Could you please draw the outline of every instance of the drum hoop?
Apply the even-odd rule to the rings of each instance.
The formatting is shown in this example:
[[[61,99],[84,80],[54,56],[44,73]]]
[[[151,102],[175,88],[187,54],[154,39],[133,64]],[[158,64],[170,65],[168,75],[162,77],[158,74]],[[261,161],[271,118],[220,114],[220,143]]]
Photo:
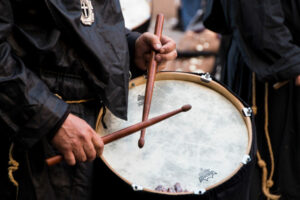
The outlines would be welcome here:
[[[217,82],[212,80],[208,82],[201,79],[199,75],[187,73],[177,72],[160,72],[156,74],[155,81],[166,80],[176,80],[192,82],[205,86],[217,92],[223,96],[232,103],[239,112],[245,123],[247,127],[248,141],[247,147],[245,155],[250,155],[252,144],[253,139],[252,130],[252,124],[250,118],[243,114],[243,108],[245,107],[240,100],[227,89],[223,86]],[[212,189],[228,181],[241,170],[244,165],[243,163],[240,163],[238,167],[229,175],[223,179],[216,183],[210,186],[205,188],[205,192]],[[143,75],[134,79],[129,82],[129,89],[133,88],[136,86],[146,83],[146,79]],[[143,191],[162,194],[172,195],[176,196],[181,195],[195,194],[193,192],[171,193],[165,192],[161,192],[153,190],[147,188],[143,188]],[[125,182],[130,185],[134,184],[133,183],[121,176],[118,172],[113,169],[103,156],[100,157],[106,165],[110,168],[110,170]],[[101,126],[101,117],[104,109],[101,109],[98,116],[96,124],[96,132],[98,132]]]

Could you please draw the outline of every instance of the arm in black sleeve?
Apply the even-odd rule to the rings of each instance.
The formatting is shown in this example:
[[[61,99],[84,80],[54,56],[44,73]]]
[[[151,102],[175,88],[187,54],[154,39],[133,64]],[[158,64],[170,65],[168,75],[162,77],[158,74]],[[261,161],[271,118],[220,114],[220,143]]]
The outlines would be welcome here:
[[[14,54],[7,40],[13,25],[13,21],[12,10],[10,4],[10,0],[1,0],[0,3],[0,83],[0,120],[3,125],[9,129],[9,135],[12,139],[22,143],[25,147],[29,148],[36,143],[43,137],[47,136],[55,126],[60,125],[62,119],[68,109],[68,105],[50,92],[48,88],[35,74],[25,67],[24,63]]]
[[[131,32],[130,30],[126,29],[126,35],[129,49],[130,59],[130,69],[133,78],[141,75],[145,73],[146,72],[142,70],[137,67],[134,62],[135,54],[135,43],[137,39],[141,34],[137,32]]]
[[[254,1],[240,1],[240,5],[236,12],[238,12],[236,21],[237,23],[235,34],[238,39],[238,43],[247,64],[252,71],[256,72],[259,79],[269,81],[279,81],[288,80],[294,78],[300,74],[300,47],[295,44],[293,37],[289,29],[285,24],[285,16],[282,8],[282,4],[280,0],[263,0],[265,1],[256,0]]]

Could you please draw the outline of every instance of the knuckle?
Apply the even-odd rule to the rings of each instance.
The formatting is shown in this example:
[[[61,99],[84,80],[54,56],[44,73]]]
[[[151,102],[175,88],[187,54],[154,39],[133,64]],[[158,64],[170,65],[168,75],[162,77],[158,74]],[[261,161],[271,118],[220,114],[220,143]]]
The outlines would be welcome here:
[[[96,157],[96,151],[94,151],[90,152],[87,156],[87,160],[90,161],[94,160]]]
[[[88,141],[88,137],[89,139],[87,132],[81,132],[80,136],[79,134],[79,139],[85,142]]]
[[[65,154],[64,157],[65,160],[67,164],[72,166],[76,164],[76,161],[74,155],[71,153],[67,153],[69,154]]]
[[[175,50],[173,54],[173,55],[175,59],[178,55],[178,52]]]
[[[65,159],[68,165],[73,166],[77,163],[76,162],[75,160],[71,160]]]
[[[76,157],[76,160],[79,162],[86,162],[87,159],[85,155],[83,154],[81,155]]]

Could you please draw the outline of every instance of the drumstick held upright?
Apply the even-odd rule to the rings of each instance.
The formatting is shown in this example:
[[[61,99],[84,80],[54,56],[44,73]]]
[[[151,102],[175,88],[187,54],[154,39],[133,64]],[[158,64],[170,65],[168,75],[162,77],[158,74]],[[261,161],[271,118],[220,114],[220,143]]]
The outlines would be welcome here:
[[[151,53],[151,60],[148,67],[147,80],[146,84],[145,97],[143,110],[143,114],[142,121],[143,121],[147,120],[149,115],[153,90],[155,78],[155,75],[157,71],[157,62],[155,59],[156,54],[154,50]],[[163,27],[164,19],[164,15],[162,14],[158,14],[156,20],[155,30],[154,34],[160,38],[158,39],[161,39]],[[138,142],[138,146],[141,148],[144,146],[145,140],[144,141],[145,133],[146,129],[142,129],[140,138]]]
[[[185,112],[191,109],[191,105],[187,104],[178,109],[158,116],[139,123],[133,125],[115,132],[104,136],[102,138],[104,144],[107,144],[119,139],[125,137],[138,131],[144,128],[148,127],[168,118],[173,116],[181,112]],[[50,158],[46,159],[46,162],[48,166],[52,166],[57,164],[63,160],[63,156],[59,155],[57,155]]]

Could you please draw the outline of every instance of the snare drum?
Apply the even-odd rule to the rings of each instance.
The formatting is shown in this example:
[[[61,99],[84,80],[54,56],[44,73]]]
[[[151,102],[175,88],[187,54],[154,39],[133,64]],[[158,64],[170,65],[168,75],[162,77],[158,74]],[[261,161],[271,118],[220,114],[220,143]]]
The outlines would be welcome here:
[[[251,110],[243,105],[240,100],[224,87],[205,74],[201,76],[187,73],[162,72],[157,74],[153,94],[149,118],[157,116],[181,107],[185,104],[192,104],[192,109],[185,113],[181,113],[173,117],[147,128],[144,147],[139,150],[138,143],[140,132],[114,142],[105,146],[102,159],[107,166],[117,179],[112,179],[121,182],[124,184],[115,188],[116,192],[132,197],[137,197],[141,199],[191,199],[214,199],[247,200],[248,191],[250,183],[251,171],[255,160],[253,139],[255,134],[252,129]],[[96,131],[102,136],[132,125],[141,121],[142,117],[146,78],[138,77],[130,82],[128,105],[128,121],[119,119],[107,111],[103,119],[107,127],[105,130],[100,122]],[[170,189],[175,183],[179,183],[185,192],[178,193],[160,192],[154,189],[160,185]],[[111,187],[118,185],[111,182]]]

